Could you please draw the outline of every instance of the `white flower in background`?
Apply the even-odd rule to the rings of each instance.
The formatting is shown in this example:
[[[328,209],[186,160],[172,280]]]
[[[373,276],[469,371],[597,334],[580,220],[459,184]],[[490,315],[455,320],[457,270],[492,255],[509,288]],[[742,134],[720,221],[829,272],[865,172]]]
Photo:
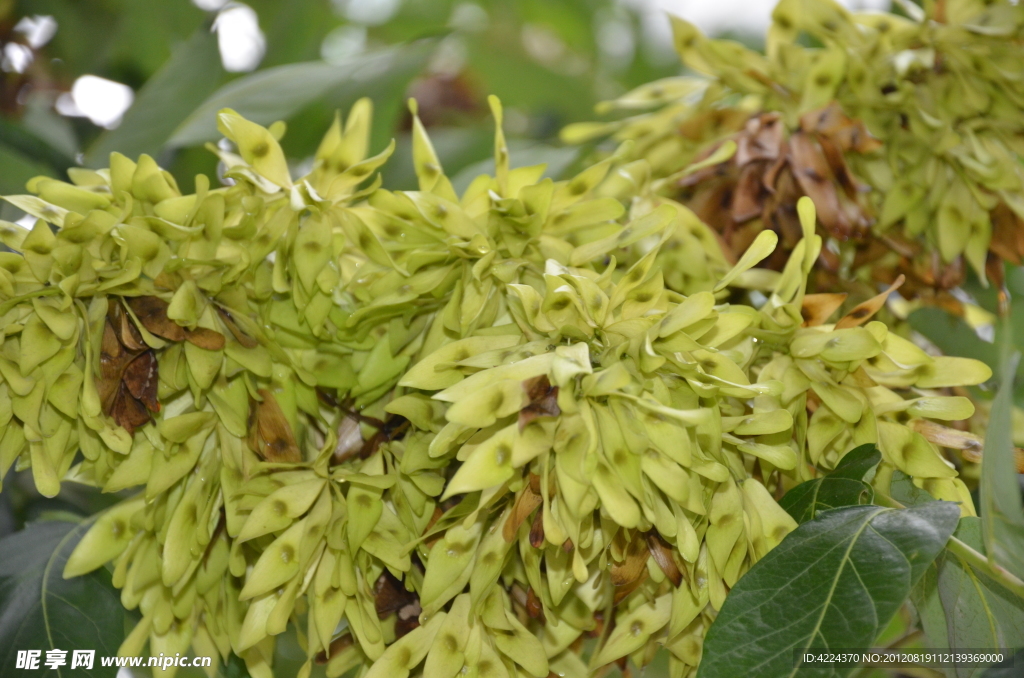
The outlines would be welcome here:
[[[33,61],[34,57],[33,50],[38,49],[46,44],[55,34],[57,27],[57,23],[52,16],[44,15],[22,17],[15,26],[14,31],[23,35],[27,45],[16,42],[7,42],[0,51],[0,69],[6,72],[23,73]]]
[[[28,47],[18,43],[11,42],[4,45],[0,59],[0,67],[3,71],[20,73],[24,72],[31,63],[33,59],[33,55],[32,50]]]
[[[15,26],[14,30],[24,35],[27,42],[32,49],[38,49],[50,41],[54,35],[57,29],[57,22],[52,16],[46,15],[36,15],[21,18]]]
[[[57,99],[56,106],[58,112],[66,116],[77,117],[88,117],[94,124],[110,129],[116,127],[121,121],[123,115],[131,105],[134,99],[134,92],[129,86],[94,75],[85,75],[78,78],[73,85],[70,93],[63,94]]]
[[[263,58],[266,50],[266,40],[260,28],[257,14],[251,7],[238,3],[229,3],[221,9],[214,23],[213,29],[217,32],[219,49],[224,68],[230,72],[247,72],[255,69]],[[196,0],[197,5],[201,3],[211,5],[218,0]]]

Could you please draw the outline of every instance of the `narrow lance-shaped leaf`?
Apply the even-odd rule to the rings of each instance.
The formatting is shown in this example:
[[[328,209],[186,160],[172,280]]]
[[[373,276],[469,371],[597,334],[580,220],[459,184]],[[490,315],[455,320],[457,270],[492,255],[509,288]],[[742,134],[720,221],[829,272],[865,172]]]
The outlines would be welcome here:
[[[912,599],[919,615],[930,647],[941,648],[1012,648],[1024,646],[1024,601],[950,551],[945,549],[913,590]],[[954,536],[979,552],[984,553],[981,535],[981,519],[974,517],[963,517]],[[952,678],[972,678],[984,674],[984,670],[973,666],[949,667],[948,672]]]
[[[986,550],[993,559],[1020,577],[1024,577],[1024,511],[1014,461],[1014,448],[1012,438],[1012,397],[1013,381],[1020,355],[1016,354],[1006,362],[999,391],[993,403],[984,449],[980,484],[982,529]]]
[[[368,74],[373,73],[378,80],[401,80],[410,76],[422,68],[424,54],[435,44],[432,40],[423,40],[398,48],[388,48],[354,56],[345,65],[329,64],[321,61],[293,63],[261,70],[231,81],[212,94],[177,127],[166,145],[176,147],[184,147],[217,139],[216,112],[228,106],[257,123],[266,124],[290,117],[316,99],[330,93],[342,94],[345,88],[359,89],[361,95],[366,93]]]

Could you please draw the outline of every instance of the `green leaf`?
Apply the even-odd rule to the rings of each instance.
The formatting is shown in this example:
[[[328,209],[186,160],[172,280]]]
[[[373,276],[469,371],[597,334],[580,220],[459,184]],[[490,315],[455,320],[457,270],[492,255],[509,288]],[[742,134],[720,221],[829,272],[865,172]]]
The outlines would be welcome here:
[[[1013,657],[1009,658],[985,671],[981,678],[1019,678],[1020,674],[1020,667],[1024,665],[1024,648],[1016,651]]]
[[[249,678],[250,675],[243,659],[232,652],[227,658],[225,663],[221,668],[221,674],[226,678]]]
[[[10,500],[10,492],[4,494],[0,494],[0,540],[16,531],[16,518]]]
[[[189,114],[213,93],[225,76],[221,64],[216,35],[204,25],[176,49],[168,61],[139,91],[131,108],[125,113],[122,123],[116,128],[102,134],[87,152],[87,165],[105,168],[111,152],[116,151],[133,158],[145,152],[155,156],[164,146],[175,130]]]
[[[872,503],[874,496],[874,490],[864,479],[877,465],[881,459],[881,454],[873,444],[866,444],[853,449],[845,455],[833,472],[825,476],[801,483],[787,492],[779,503],[799,524],[813,519],[818,512],[832,508]]]
[[[873,470],[881,460],[881,454],[875,445],[869,443],[857,447],[850,451],[842,458],[837,466],[828,476],[834,478],[844,478],[865,481],[870,481]]]
[[[943,550],[913,591],[912,599],[920,617],[930,647],[945,649],[952,648],[1012,648],[1024,645],[1024,602],[985,574],[971,567],[950,550]],[[966,517],[961,519],[954,536],[980,552],[984,552],[981,534],[981,520],[974,517]],[[984,673],[984,669],[965,667],[950,668],[952,678],[973,678]]]
[[[0,167],[2,171],[0,178],[3,193],[14,192],[24,192],[25,186],[23,176],[27,179],[38,174],[47,174],[56,176],[75,164],[74,158],[68,155],[43,138],[27,125],[23,123],[15,123],[0,116],[0,139],[4,140],[0,152]],[[17,187],[13,190],[7,189],[8,185]],[[8,167],[13,162],[16,167]]]
[[[76,164],[75,157],[79,151],[79,142],[71,119],[57,112],[54,106],[57,95],[52,92],[34,90],[25,97],[23,114],[17,124],[26,132],[35,137],[39,144],[36,148],[42,151],[42,156],[30,149],[21,149],[38,160],[48,162],[53,168],[61,171]]]
[[[262,125],[289,118],[315,100],[331,93],[337,96],[339,90],[352,93],[353,98],[372,83],[385,79],[408,78],[421,69],[429,52],[435,44],[431,39],[399,47],[383,49],[353,57],[348,63],[337,65],[320,62],[302,62],[266,69],[233,81],[216,91],[183,121],[174,132],[167,145],[178,147],[188,146],[218,139],[216,115],[221,108],[231,108],[247,119]]]
[[[919,506],[936,500],[928,492],[914,485],[912,477],[898,470],[895,470],[890,484],[889,496],[900,504],[907,507]]]
[[[103,72],[117,64],[128,64],[143,78],[151,77],[171,55],[173,46],[186,39],[208,16],[192,3],[188,3],[181,0],[169,0],[164,2],[149,3],[123,2],[104,4],[113,11],[113,20],[101,24],[93,35],[81,41],[84,47],[101,53],[100,62],[83,72],[90,72],[93,67]],[[64,22],[57,18],[60,26],[76,26],[76,31],[63,31],[67,33],[76,33],[82,24],[75,22]],[[77,4],[86,4],[86,12],[96,12],[100,3],[92,2]],[[101,43],[106,49],[97,48],[101,36],[106,37],[110,44]],[[83,66],[82,61],[68,61]]]
[[[0,143],[0,194],[24,193],[26,181],[38,175],[47,175],[52,176],[56,173],[48,166],[40,163],[3,143]],[[4,131],[0,126],[0,135]]]
[[[987,553],[996,561],[1019,577],[1024,577],[1024,509],[1014,461],[1014,446],[1012,438],[1012,400],[1013,380],[1021,354],[1016,354],[1005,362],[1000,387],[992,405],[983,454],[980,483],[980,514],[982,518],[982,533]]]
[[[75,668],[73,676],[114,677],[118,668],[100,666],[99,656],[114,656],[124,638],[125,613],[107,570],[101,568],[85,576],[64,580],[62,574],[67,559],[89,525],[61,522],[32,522],[23,530],[0,540],[0,639],[0,665],[5,673],[15,665],[17,650],[41,650],[45,659],[45,651],[52,649],[68,650],[68,666],[49,670],[40,662],[41,671],[31,673],[35,676],[70,676],[71,651],[77,649],[95,649],[97,658],[91,671]]]
[[[262,68],[315,59],[319,57],[324,38],[336,27],[344,24],[344,20],[330,3],[323,0],[293,0],[283,3],[273,0],[251,0],[248,4],[256,10],[266,36],[267,50],[260,64]]]
[[[960,507],[950,502],[934,502],[924,506],[901,510],[872,506],[845,507],[822,512],[815,519],[799,526],[736,583],[706,637],[698,678],[778,678],[782,676],[842,676],[850,671],[823,665],[794,667],[794,652],[814,648],[868,648],[897,611],[956,527]]]

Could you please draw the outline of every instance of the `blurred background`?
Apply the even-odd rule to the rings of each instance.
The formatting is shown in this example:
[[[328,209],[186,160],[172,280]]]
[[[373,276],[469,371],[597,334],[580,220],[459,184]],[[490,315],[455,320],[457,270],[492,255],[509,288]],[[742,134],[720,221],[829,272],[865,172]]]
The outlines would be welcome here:
[[[308,0],[232,2],[217,0],[0,0],[0,194],[23,193],[26,179],[42,174],[62,178],[70,165],[105,166],[113,149],[131,156],[149,152],[176,176],[183,190],[190,191],[196,173],[216,174],[216,158],[202,145],[218,141],[214,113],[226,105],[259,122],[288,121],[284,148],[296,166],[308,160],[335,113],[361,96],[372,96],[376,107],[374,152],[394,137],[399,141],[397,157],[389,163],[384,183],[390,188],[410,188],[414,178],[409,161],[407,97],[414,96],[449,175],[454,177],[491,155],[491,132],[485,96],[496,93],[506,105],[506,126],[517,164],[551,163],[552,174],[572,161],[575,150],[556,147],[557,131],[568,122],[591,119],[595,102],[615,97],[642,83],[681,71],[671,43],[666,11],[685,17],[713,35],[729,34],[754,46],[761,41],[774,0]],[[852,8],[886,8],[888,0],[852,0]],[[0,218],[16,221],[13,208],[5,206]]]

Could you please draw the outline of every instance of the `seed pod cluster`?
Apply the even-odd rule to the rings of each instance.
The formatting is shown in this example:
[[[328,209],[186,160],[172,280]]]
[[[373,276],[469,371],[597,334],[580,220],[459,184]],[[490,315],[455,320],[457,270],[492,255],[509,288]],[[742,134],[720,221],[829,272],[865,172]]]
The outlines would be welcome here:
[[[773,12],[764,55],[729,40],[708,39],[689,22],[673,18],[675,44],[684,64],[700,75],[665,79],[645,85],[600,108],[633,113],[617,122],[573,124],[563,134],[571,142],[611,134],[618,140],[634,140],[633,154],[650,162],[661,192],[689,204],[698,215],[722,234],[728,248],[740,253],[761,229],[775,229],[789,250],[800,236],[794,203],[805,194],[815,200],[823,232],[842,247],[824,249],[820,268],[823,286],[837,288],[851,269],[889,285],[899,270],[907,274],[904,296],[916,297],[957,287],[968,265],[983,279],[991,275],[1001,285],[1003,260],[1019,264],[1024,253],[1024,177],[1018,158],[1022,151],[1020,107],[1024,97],[1021,80],[1023,9],[1009,0],[990,2],[964,0],[929,4],[909,17],[880,12],[850,12],[832,0],[781,0]],[[707,158],[708,166],[695,174],[685,170],[692,162]]]
[[[261,127],[226,109],[218,119],[234,150],[217,149],[232,185],[213,189],[202,176],[188,196],[146,156],[136,163],[114,154],[110,170],[72,172],[73,183],[33,181],[39,195],[8,198],[40,220],[30,232],[5,223],[0,288],[4,334],[0,352],[0,469],[31,467],[40,491],[54,496],[64,479],[139,493],[99,516],[67,562],[66,577],[112,563],[124,605],[143,614],[121,648],[123,654],[195,652],[221,658],[238,654],[255,678],[271,678],[276,636],[293,624],[307,657],[302,676],[318,661],[332,678],[359,666],[361,676],[581,676],[611,662],[648,663],[660,646],[669,649],[673,677],[695,674],[706,629],[736,579],[796,526],[773,497],[837,463],[854,445],[877,442],[884,457],[875,480],[883,484],[898,468],[936,496],[973,505],[964,484],[927,435],[974,412],[970,402],[939,390],[986,381],[991,372],[976,360],[930,356],[871,319],[885,295],[828,324],[837,306],[828,295],[806,295],[806,279],[822,247],[811,200],[799,202],[801,237],[779,273],[754,268],[775,249],[775,234],[761,233],[731,269],[707,253],[708,229],[682,204],[635,195],[647,168],[614,155],[564,181],[544,177],[544,166],[511,168],[496,99],[495,176],[480,176],[457,195],[413,110],[413,155],[419,191],[384,191],[372,177],[391,151],[366,158],[371,108],[365,100],[327,133],[308,176],[292,179],[279,144],[282,126]],[[667,287],[660,251],[674,242],[694,262],[686,271],[702,289],[686,296]],[[726,303],[730,286],[755,277],[768,294],[760,307]]]

